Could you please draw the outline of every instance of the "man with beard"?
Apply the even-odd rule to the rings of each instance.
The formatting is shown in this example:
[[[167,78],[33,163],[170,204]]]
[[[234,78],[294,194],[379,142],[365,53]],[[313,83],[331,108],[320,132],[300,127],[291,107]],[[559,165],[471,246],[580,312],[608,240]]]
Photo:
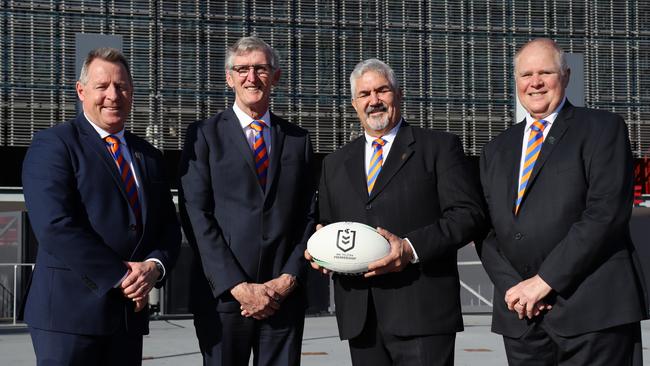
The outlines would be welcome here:
[[[235,93],[235,102],[232,107],[206,120],[195,123],[188,130],[181,168],[181,210],[184,228],[200,262],[194,266],[190,303],[200,347],[205,365],[247,366],[252,349],[255,365],[299,365],[306,300],[303,286],[308,266],[302,257],[308,236],[313,232],[313,202],[315,185],[312,181],[311,167],[312,149],[307,131],[270,112],[269,107],[272,87],[281,79],[278,53],[258,37],[243,37],[228,49],[225,65],[226,81]]]
[[[410,126],[400,115],[400,105],[402,94],[392,69],[380,60],[370,59],[358,64],[350,76],[352,103],[364,128],[364,135],[326,157],[324,161],[319,190],[320,223],[325,224],[341,221],[361,222],[374,227],[390,242],[391,250],[387,256],[369,265],[369,272],[359,276],[334,276],[336,311],[340,337],[349,341],[353,365],[453,365],[455,333],[463,329],[459,297],[459,283],[456,262],[457,249],[482,233],[486,224],[477,179],[473,175],[459,140],[456,135]],[[312,268],[327,272],[313,262]],[[309,253],[305,251],[305,257],[311,261]]]

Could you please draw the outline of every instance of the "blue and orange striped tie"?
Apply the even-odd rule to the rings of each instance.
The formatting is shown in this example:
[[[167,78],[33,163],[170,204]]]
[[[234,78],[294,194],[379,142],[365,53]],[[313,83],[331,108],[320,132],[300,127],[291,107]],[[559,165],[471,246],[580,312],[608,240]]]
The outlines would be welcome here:
[[[543,131],[547,125],[547,121],[541,120],[539,121],[534,121],[532,124],[526,151],[525,161],[521,175],[520,183],[515,208],[515,215],[518,214],[521,202],[530,177],[536,161],[539,155],[544,138],[543,137]]]
[[[383,147],[386,142],[383,138],[379,138],[372,141],[373,154],[369,164],[368,172],[367,177],[367,186],[369,195],[371,193],[377,178],[381,170],[383,163]]]
[[[130,206],[135,216],[138,227],[139,229],[141,227],[142,219],[141,220],[142,215],[135,179],[129,164],[123,156],[120,146],[120,142],[118,138],[112,135],[110,135],[104,138],[108,149],[115,161],[118,167],[127,195]]]
[[[253,147],[256,169],[259,182],[263,190],[265,189],[267,178],[269,163],[267,150],[262,131],[266,125],[262,120],[255,120],[249,125],[254,131],[254,140]]]

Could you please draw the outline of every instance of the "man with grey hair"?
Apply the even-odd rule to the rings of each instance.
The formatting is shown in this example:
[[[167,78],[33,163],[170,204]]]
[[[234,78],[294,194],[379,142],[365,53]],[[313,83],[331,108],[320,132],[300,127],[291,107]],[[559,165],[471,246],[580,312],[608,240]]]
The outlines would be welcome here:
[[[91,51],[85,59],[76,89],[84,110],[76,118],[36,134],[24,160],[22,178],[27,209],[38,243],[38,253],[25,308],[25,319],[29,326],[38,365],[140,365],[142,360],[142,335],[148,333],[147,295],[154,285],[159,287],[173,266],[180,246],[181,235],[160,152],[144,140],[124,129],[132,104],[133,84],[126,59],[117,49],[100,48]]]
[[[370,59],[357,64],[350,77],[352,102],[364,130],[363,135],[325,158],[319,188],[319,211],[321,225],[342,221],[361,222],[376,228],[390,243],[391,251],[387,256],[369,265],[367,273],[357,276],[334,275],[336,311],[340,338],[348,340],[353,365],[453,365],[456,332],[463,330],[459,294],[459,282],[456,261],[457,249],[483,234],[486,225],[478,181],[473,174],[457,135],[410,126],[400,114],[402,94],[392,69],[380,60]],[[313,261],[312,268],[328,273]],[[313,260],[307,250],[304,257]]]
[[[191,291],[191,304],[197,336],[205,365],[248,366],[251,350],[256,365],[299,365],[306,301],[304,288],[307,265],[302,255],[314,225],[314,201],[315,184],[312,177],[312,148],[307,131],[269,112],[271,89],[281,79],[277,53],[258,37],[243,37],[228,49],[225,64],[226,81],[236,94],[233,106],[206,120],[192,124],[188,129],[181,165],[181,213],[185,231],[196,254]]]
[[[575,107],[567,100],[565,92],[570,74],[563,52],[552,39],[542,38],[525,43],[515,55],[514,64],[517,95],[527,114],[524,120],[508,129],[486,145],[481,160],[481,179],[494,229],[477,249],[485,267],[494,284],[493,331],[503,335],[509,365],[641,365],[641,341],[639,321],[647,316],[639,262],[630,238],[628,226],[633,204],[633,176],[632,157],[626,124],[620,116],[606,111]]]

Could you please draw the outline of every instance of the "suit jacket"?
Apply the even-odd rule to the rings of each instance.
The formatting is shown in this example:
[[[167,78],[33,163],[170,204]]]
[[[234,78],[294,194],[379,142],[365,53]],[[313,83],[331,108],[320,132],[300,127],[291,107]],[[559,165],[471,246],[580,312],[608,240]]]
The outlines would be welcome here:
[[[567,101],[554,122],[543,144],[530,178],[517,217],[513,213],[518,181],[525,122],[514,125],[486,145],[480,163],[482,184],[494,229],[479,250],[485,268],[495,285],[493,331],[512,337],[520,337],[532,321],[518,319],[516,315],[508,310],[503,300],[508,289],[523,280],[538,274],[555,290],[546,299],[554,308],[538,319],[559,335],[570,336],[637,321],[644,317],[641,277],[637,273],[637,258],[627,229],[633,203],[633,178],[632,157],[625,123],[620,116],[603,111],[574,107]]]
[[[127,329],[145,335],[148,331],[148,311],[133,312],[134,303],[124,297],[119,289],[113,288],[128,271],[123,261],[143,261],[148,258],[156,258],[162,262],[168,272],[173,268],[180,245],[180,229],[165,174],[161,153],[145,141],[131,133],[125,131],[125,139],[138,171],[144,197],[142,232],[139,236],[117,166],[102,140],[82,113],[76,119],[36,133],[24,161],[22,179],[26,204],[33,229],[39,244],[36,262],[25,310],[25,318],[30,327],[79,334],[104,335]]]
[[[411,126],[403,121],[370,196],[368,195],[364,162],[365,138],[360,137],[325,158],[319,190],[320,219],[324,224],[341,221],[361,222],[374,227],[380,226],[401,237],[408,237],[420,258],[420,263],[408,265],[402,272],[381,275],[368,280],[360,276],[334,276],[336,309],[339,331],[342,340],[353,338],[361,332],[365,322],[369,298],[373,301],[382,331],[400,336],[453,333],[463,329],[460,307],[457,262],[457,250],[482,232],[485,222],[478,180],[472,173],[459,140],[455,135]]]
[[[211,311],[240,312],[239,304],[230,294],[230,289],[241,282],[263,283],[285,273],[296,276],[299,282],[304,283],[307,265],[303,257],[307,239],[313,231],[314,222],[313,203],[315,185],[311,173],[312,148],[307,131],[271,113],[271,143],[270,162],[266,190],[262,189],[258,181],[252,149],[248,144],[234,110],[230,108],[209,119],[192,124],[188,129],[181,165],[181,204],[184,229],[196,253],[196,263],[192,277],[190,306],[193,312]],[[298,289],[285,300],[281,313],[305,306],[304,296]]]

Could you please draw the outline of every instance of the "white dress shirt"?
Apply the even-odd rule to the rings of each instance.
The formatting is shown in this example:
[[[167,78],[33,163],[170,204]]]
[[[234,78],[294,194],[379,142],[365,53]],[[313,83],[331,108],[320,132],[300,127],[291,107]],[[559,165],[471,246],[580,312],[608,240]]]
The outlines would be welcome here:
[[[250,124],[253,122],[254,118],[248,115],[239,108],[235,102],[233,105],[233,110],[239,121],[247,141],[252,151],[254,143],[254,136],[255,130],[250,127]],[[259,120],[261,120],[265,123],[266,127],[262,130],[265,145],[267,150],[267,153],[270,157],[272,143],[271,138],[271,128],[270,113],[268,109]]]

